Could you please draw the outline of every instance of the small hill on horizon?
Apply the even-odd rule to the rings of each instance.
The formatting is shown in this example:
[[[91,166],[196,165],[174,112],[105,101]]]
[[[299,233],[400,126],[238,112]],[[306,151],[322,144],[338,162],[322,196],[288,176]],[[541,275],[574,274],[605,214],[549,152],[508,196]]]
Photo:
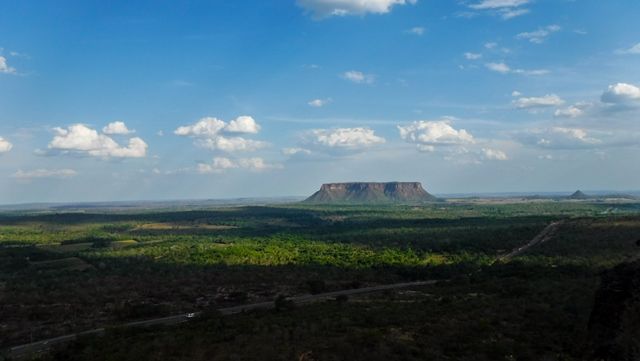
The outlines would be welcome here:
[[[580,190],[578,190],[568,197],[569,199],[580,200],[587,199],[590,197],[588,196]]]
[[[362,204],[373,203],[377,204],[384,203],[415,203],[432,202],[437,201],[437,198],[426,191],[419,182],[388,182],[384,183],[372,182],[350,182],[346,183],[333,183],[323,184],[320,189],[304,201],[306,203],[351,203]]]

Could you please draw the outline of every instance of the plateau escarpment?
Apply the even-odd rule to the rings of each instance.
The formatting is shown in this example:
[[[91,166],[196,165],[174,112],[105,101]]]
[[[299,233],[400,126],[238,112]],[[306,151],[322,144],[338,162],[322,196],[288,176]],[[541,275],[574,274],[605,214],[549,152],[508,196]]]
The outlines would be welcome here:
[[[413,203],[432,202],[438,199],[427,192],[419,182],[393,182],[383,183],[361,182],[353,182],[351,183],[333,183],[323,184],[321,189],[305,200],[306,203],[409,203]]]

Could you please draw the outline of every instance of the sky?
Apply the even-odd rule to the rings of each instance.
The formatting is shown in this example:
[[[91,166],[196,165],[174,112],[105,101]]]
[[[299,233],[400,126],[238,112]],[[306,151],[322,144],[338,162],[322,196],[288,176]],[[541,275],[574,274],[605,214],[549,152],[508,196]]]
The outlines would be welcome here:
[[[190,1],[0,0],[0,203],[233,198],[309,195],[326,182],[369,181],[419,181],[431,193],[542,192],[585,190],[639,190],[640,165],[640,2],[633,0],[281,0]]]

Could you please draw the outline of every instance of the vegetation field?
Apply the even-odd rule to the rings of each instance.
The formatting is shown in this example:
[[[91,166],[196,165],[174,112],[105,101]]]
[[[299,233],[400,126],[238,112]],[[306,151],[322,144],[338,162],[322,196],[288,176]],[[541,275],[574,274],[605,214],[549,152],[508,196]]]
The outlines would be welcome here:
[[[590,319],[602,272],[635,259],[640,251],[640,205],[632,203],[549,202],[513,203],[437,203],[420,206],[325,206],[291,205],[188,210],[33,213],[0,213],[0,349],[16,345],[99,327],[109,327],[105,336],[86,337],[55,349],[39,358],[63,360],[426,360],[583,360],[593,347],[590,337]],[[441,280],[438,284],[270,311],[258,311],[222,317],[215,310],[222,307],[274,300],[280,295],[291,296],[414,280]],[[203,316],[178,326],[134,330],[114,327],[125,322],[189,312],[203,312]],[[496,261],[498,257],[526,244],[553,221],[564,220],[553,237],[507,261]]]

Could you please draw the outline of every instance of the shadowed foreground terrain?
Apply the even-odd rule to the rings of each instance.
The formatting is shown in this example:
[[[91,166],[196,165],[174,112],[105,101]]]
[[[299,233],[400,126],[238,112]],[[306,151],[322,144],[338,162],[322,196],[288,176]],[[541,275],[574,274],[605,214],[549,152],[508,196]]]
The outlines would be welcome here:
[[[241,207],[184,211],[64,213],[6,213],[0,216],[0,344],[2,348],[100,327],[108,328],[104,336],[88,336],[33,357],[56,360],[379,360],[583,360],[595,353],[603,360],[613,351],[597,345],[615,337],[610,330],[622,327],[634,338],[635,325],[601,325],[602,315],[610,314],[603,305],[618,307],[599,280],[605,274],[603,285],[612,283],[609,270],[636,257],[640,235],[640,208],[634,203],[540,202],[495,205],[441,203],[416,206],[313,206]],[[372,294],[349,296],[314,304],[294,306],[281,296],[295,296],[417,280],[441,280],[433,284]],[[189,312],[203,312],[200,316],[176,326],[131,329],[114,327],[123,323]],[[218,308],[276,300],[276,309],[255,311],[223,317]],[[549,223],[563,221],[549,237],[511,258],[500,257],[531,242]],[[633,312],[633,296],[622,301]]]

